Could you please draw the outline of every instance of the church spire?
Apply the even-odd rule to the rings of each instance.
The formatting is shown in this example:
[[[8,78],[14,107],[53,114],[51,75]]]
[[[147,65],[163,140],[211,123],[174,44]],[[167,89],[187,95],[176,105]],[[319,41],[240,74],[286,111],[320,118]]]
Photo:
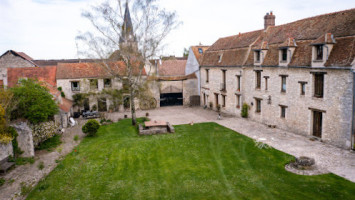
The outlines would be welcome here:
[[[132,43],[136,42],[133,31],[133,27],[131,18],[128,5],[128,2],[126,2],[125,9],[124,20],[122,26],[122,31],[120,39],[120,43]]]

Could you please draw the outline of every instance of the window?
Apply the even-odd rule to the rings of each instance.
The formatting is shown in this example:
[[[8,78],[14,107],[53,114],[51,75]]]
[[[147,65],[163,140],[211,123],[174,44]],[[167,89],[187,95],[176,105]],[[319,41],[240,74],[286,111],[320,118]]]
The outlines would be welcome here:
[[[280,75],[281,77],[281,92],[285,93],[286,91],[286,81],[287,75]]]
[[[221,91],[226,91],[226,70],[222,70],[222,78]]]
[[[72,91],[80,91],[80,86],[79,82],[75,81],[76,82],[71,82],[71,87]]]
[[[240,81],[241,76],[237,76],[237,91],[240,91],[241,87],[241,79]]]
[[[261,53],[260,50],[256,50],[258,51],[255,51],[255,53],[256,59],[255,57],[256,61],[256,62],[260,62]]]
[[[315,74],[314,75],[314,96],[318,98],[323,98],[324,88],[324,74],[317,73]]]
[[[219,95],[215,93],[215,103],[216,109],[219,104],[218,97]]]
[[[220,56],[219,54],[218,62],[220,63],[222,60],[223,54],[221,54]]]
[[[104,79],[104,87],[106,88],[110,88],[111,86],[111,79]]]
[[[202,54],[203,54],[203,52],[202,48],[198,48],[199,53]]]
[[[281,113],[280,117],[283,118],[287,117],[286,116],[286,110],[287,106],[281,105],[280,106],[281,112],[279,113]]]
[[[260,113],[261,111],[261,99],[255,98],[256,106],[256,110],[255,111],[256,113]]]
[[[210,82],[209,81],[209,69],[206,69],[206,83]]]
[[[241,102],[240,101],[240,95],[236,94],[236,108],[238,108],[239,110]]]
[[[255,71],[256,73],[256,89],[260,89],[261,87],[261,71]]]
[[[283,48],[285,49],[281,49],[281,61],[286,62],[287,62],[287,48]]]
[[[315,60],[323,60],[323,45],[317,45],[315,46],[316,50]]]
[[[268,82],[269,76],[264,76],[265,80],[265,90],[268,90]]]
[[[224,95],[222,95],[222,107],[226,107],[226,96]]]
[[[98,80],[96,79],[90,79],[90,89],[98,89]]]
[[[301,81],[299,82],[300,84],[300,95],[305,95],[306,86],[307,82],[303,82]]]

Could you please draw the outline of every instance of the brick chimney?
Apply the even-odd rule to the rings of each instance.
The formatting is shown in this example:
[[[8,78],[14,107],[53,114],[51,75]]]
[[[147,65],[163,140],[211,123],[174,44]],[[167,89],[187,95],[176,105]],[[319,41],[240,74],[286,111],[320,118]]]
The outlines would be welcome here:
[[[275,26],[275,14],[274,16],[272,10],[270,13],[266,13],[265,17],[264,18],[264,30],[265,30],[270,26]]]

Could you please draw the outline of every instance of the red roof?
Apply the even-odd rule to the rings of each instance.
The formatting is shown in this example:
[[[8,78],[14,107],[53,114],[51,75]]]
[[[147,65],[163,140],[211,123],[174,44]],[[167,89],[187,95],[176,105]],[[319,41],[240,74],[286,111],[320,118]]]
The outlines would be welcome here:
[[[161,65],[159,61],[158,63],[158,72],[159,76],[181,76],[185,75],[185,71],[186,65],[187,60],[165,60],[161,61]]]
[[[263,65],[277,66],[279,57],[278,47],[295,47],[295,52],[293,55],[289,66],[311,66],[311,61],[312,49],[308,46],[316,43],[327,44],[335,44],[329,56],[326,66],[351,66],[351,63],[354,59],[353,47],[355,35],[355,8],[347,10],[322,15],[304,19],[278,26],[271,26],[265,30],[259,30],[218,39],[204,54],[202,64],[204,66],[230,66],[253,65],[253,52],[249,50],[250,46],[253,49],[269,49],[262,64]],[[222,61],[218,62],[220,54],[222,57]]]
[[[199,64],[201,64],[202,61],[203,55],[205,52],[210,46],[192,46],[191,48]],[[200,52],[201,50],[202,52],[202,53]]]
[[[123,61],[118,61],[120,62],[110,63],[58,63],[57,70],[57,79],[68,79],[89,78],[104,78],[111,77],[117,75],[123,76],[127,73],[125,65]],[[134,69],[134,74],[138,75],[140,70],[139,71],[138,66]],[[143,75],[147,75],[143,67],[141,74]]]
[[[69,100],[65,98],[62,98],[62,102],[59,104],[59,108],[65,112],[68,112],[66,113],[70,112],[70,110],[73,104],[73,101]]]
[[[8,85],[9,87],[13,87],[17,84],[19,79],[22,78],[26,78],[35,79],[39,81],[43,81],[49,84],[54,87],[56,87],[56,66],[49,66],[47,67],[35,67],[15,68],[7,68],[8,78]]]

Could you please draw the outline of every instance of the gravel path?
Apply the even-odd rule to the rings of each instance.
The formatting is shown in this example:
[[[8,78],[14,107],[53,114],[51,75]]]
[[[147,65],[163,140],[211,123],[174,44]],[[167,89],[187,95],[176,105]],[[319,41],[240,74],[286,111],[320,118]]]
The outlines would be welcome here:
[[[337,147],[317,141],[310,141],[309,138],[289,132],[275,128],[270,128],[265,125],[238,117],[227,116],[223,116],[221,120],[217,120],[217,114],[216,112],[198,107],[191,108],[187,107],[178,106],[176,107],[166,107],[148,111],[141,111],[137,112],[137,117],[144,117],[146,112],[149,112],[149,118],[153,120],[164,120],[169,122],[173,125],[204,122],[215,122],[254,139],[258,139],[263,138],[263,142],[279,150],[294,156],[305,156],[314,158],[317,166],[323,170],[331,172],[347,179],[355,183],[355,152],[353,151],[341,149]],[[109,115],[109,117],[116,121],[119,118],[123,118],[123,115],[130,113],[114,113]]]

